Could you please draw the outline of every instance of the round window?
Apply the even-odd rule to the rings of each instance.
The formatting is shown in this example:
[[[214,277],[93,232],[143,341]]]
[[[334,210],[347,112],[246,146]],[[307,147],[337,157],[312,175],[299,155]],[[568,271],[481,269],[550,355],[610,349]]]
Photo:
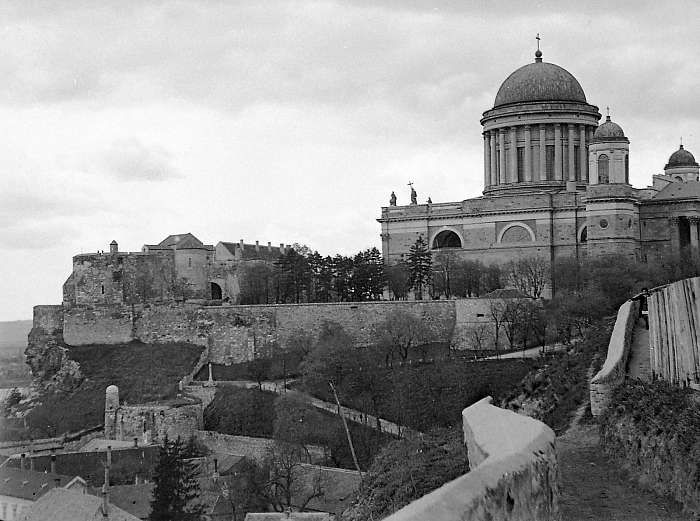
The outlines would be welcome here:
[[[608,221],[605,219],[601,219],[599,223],[600,227],[604,229],[608,227]]]

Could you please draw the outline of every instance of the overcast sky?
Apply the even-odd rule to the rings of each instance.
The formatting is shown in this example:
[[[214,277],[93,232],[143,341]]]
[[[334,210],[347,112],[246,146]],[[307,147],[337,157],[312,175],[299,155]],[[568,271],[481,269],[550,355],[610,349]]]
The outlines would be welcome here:
[[[304,243],[323,254],[350,253],[380,244],[378,215],[393,189],[401,205],[409,202],[407,182],[414,181],[420,203],[430,196],[434,202],[456,201],[479,195],[483,187],[481,113],[491,107],[500,83],[515,69],[533,60],[536,32],[541,34],[544,59],[565,67],[580,81],[589,102],[610,110],[631,141],[631,181],[637,186],[646,186],[683,139],[688,149],[700,155],[700,57],[699,4],[695,2],[540,2],[302,1],[81,1],[43,2],[25,0],[0,3],[0,172],[0,251],[4,273],[0,294],[0,320],[31,318],[32,305],[61,303],[61,285],[70,273],[72,255],[106,249],[113,238],[123,250],[138,251],[143,243],[157,243],[169,234],[191,232],[208,244],[224,241]]]

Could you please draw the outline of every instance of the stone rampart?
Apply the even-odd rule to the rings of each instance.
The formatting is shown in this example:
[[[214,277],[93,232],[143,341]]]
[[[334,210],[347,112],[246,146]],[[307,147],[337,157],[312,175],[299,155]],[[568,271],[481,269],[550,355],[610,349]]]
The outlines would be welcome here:
[[[387,518],[386,521],[453,521],[494,519],[503,520],[560,520],[559,508],[558,471],[555,449],[555,435],[551,429],[539,421],[490,405],[491,398],[487,397],[467,408],[462,412],[465,441],[467,445],[471,471],[412,503]]]
[[[471,299],[427,301],[388,301],[240,306],[236,305],[207,306],[201,303],[177,302],[127,305],[37,306],[37,322],[62,327],[62,338],[68,346],[127,343],[136,340],[151,344],[188,343],[206,347],[208,361],[219,364],[238,363],[268,354],[273,344],[285,346],[289,338],[299,332],[309,333],[316,339],[326,321],[338,323],[353,336],[357,345],[369,345],[375,340],[377,327],[392,313],[399,311],[421,318],[427,328],[427,341],[451,343],[457,349],[481,349],[493,347],[493,325],[490,315],[491,299]]]
[[[33,328],[41,329],[44,333],[51,333],[63,330],[63,307],[60,305],[39,305],[34,307],[33,314]]]
[[[649,334],[651,367],[653,374],[676,385],[685,385],[700,389],[700,276],[679,281],[651,292],[648,302],[649,308]]]
[[[385,301],[378,302],[243,306],[206,306],[182,303],[155,304],[143,306],[76,306],[64,310],[64,338],[68,345],[115,344],[137,340],[147,343],[163,343],[184,342],[208,347],[210,362],[226,364],[250,360],[276,342],[283,345],[290,336],[299,331],[308,332],[317,337],[325,320],[338,323],[353,336],[358,344],[366,345],[372,342],[374,330],[392,311],[401,310],[422,318],[428,329],[430,342],[447,342],[451,340],[455,326],[455,301],[431,301],[405,302]]]
[[[632,334],[639,310],[639,302],[628,300],[619,308],[616,320],[610,339],[606,359],[601,369],[592,379],[590,383],[590,395],[591,411],[594,417],[602,414],[608,406],[613,389],[624,381],[626,373],[626,368],[630,353]]]
[[[219,432],[199,430],[194,433],[197,440],[213,452],[243,456],[262,462],[269,456],[275,442],[274,439],[223,434]],[[306,445],[309,458],[309,463],[316,464],[323,464],[327,458],[322,446]]]

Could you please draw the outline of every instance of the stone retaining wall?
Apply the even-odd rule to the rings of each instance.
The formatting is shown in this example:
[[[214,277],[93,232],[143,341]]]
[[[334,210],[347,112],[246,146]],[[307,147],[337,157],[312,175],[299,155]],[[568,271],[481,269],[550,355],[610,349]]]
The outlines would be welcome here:
[[[210,431],[199,430],[194,433],[196,439],[214,453],[215,452],[247,457],[255,460],[261,462],[268,457],[273,446],[276,440],[265,438],[231,435]],[[326,460],[326,455],[322,447],[313,445],[306,445],[309,457],[309,463],[316,464],[323,464]]]
[[[490,405],[491,398],[487,397],[467,408],[462,412],[465,440],[468,450],[471,471],[405,507],[387,518],[386,521],[455,521],[492,519],[497,520],[560,520],[559,506],[558,471],[555,448],[555,435],[551,429],[539,421]]]
[[[592,379],[590,383],[590,395],[591,411],[593,416],[599,416],[604,412],[609,403],[612,391],[615,387],[624,381],[626,373],[626,368],[630,353],[632,334],[639,313],[639,301],[627,301],[619,308],[616,321],[610,339],[606,359],[602,368]]]
[[[700,388],[700,276],[679,281],[653,291],[649,298],[649,333],[651,370],[653,374],[674,384]]]

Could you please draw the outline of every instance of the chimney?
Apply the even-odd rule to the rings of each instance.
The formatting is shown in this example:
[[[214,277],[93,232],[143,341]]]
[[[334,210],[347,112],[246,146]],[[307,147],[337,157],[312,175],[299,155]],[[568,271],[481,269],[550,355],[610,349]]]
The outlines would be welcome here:
[[[259,251],[259,242],[257,239],[255,242],[255,250],[257,254]]]
[[[26,457],[25,453],[22,453],[20,459],[20,468],[21,470],[25,470],[26,468]]]
[[[268,253],[272,253],[272,249],[271,242],[268,241],[267,245],[268,251]]]
[[[53,474],[56,474],[56,456],[55,454],[51,454],[50,472]]]
[[[284,249],[284,244],[282,243],[280,243],[280,254],[284,254],[285,253]]]
[[[243,252],[244,248],[244,242],[242,238],[239,242],[240,246],[240,248]]]
[[[110,253],[113,254],[118,253],[118,243],[114,240],[112,240],[109,246],[110,248]]]

